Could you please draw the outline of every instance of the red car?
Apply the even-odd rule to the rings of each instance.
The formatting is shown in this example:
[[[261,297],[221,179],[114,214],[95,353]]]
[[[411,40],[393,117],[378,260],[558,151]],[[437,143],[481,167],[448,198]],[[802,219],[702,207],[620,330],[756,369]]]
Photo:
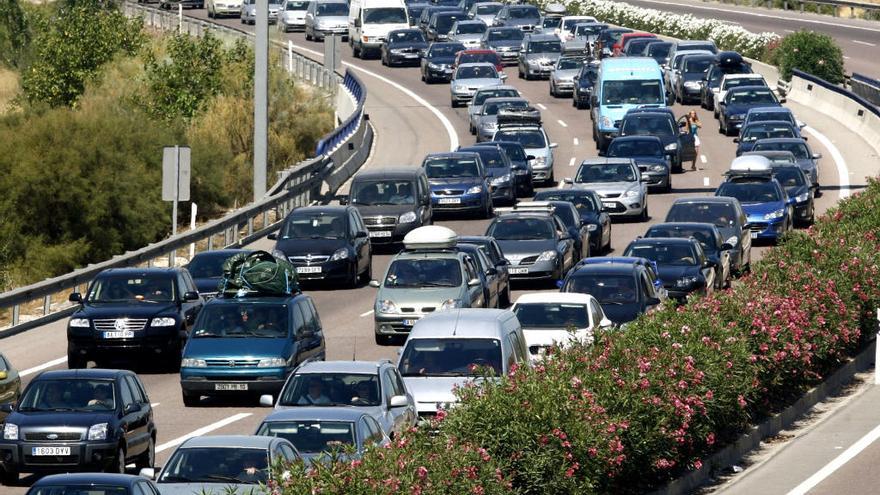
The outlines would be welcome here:
[[[639,38],[656,38],[656,35],[651,33],[641,32],[632,32],[630,33],[624,33],[618,41],[618,42],[612,45],[612,56],[616,57],[621,55],[626,44],[630,39]]]
[[[493,50],[485,49],[468,49],[457,53],[453,66],[454,68],[461,64],[468,63],[490,63],[494,64],[499,74],[503,73],[503,66],[501,57]]]

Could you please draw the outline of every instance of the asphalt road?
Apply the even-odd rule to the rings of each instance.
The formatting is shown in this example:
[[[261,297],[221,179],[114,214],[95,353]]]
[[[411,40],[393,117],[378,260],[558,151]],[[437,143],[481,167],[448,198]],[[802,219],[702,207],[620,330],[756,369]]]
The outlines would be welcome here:
[[[445,84],[427,85],[421,82],[417,68],[385,68],[376,60],[352,60],[347,45],[343,50],[343,61],[356,69],[368,88],[367,111],[377,132],[374,152],[365,167],[418,166],[426,153],[448,150],[453,140],[466,144],[474,142],[467,129],[465,108],[451,109],[449,102],[449,87]],[[175,446],[193,432],[218,434],[251,433],[268,411],[249,401],[205,401],[199,408],[185,408],[182,404],[177,374],[158,374],[136,368],[141,374],[155,408],[158,433],[157,462],[161,466]],[[369,287],[347,290],[325,288],[305,288],[315,300],[324,327],[329,359],[395,359],[397,348],[375,346],[373,336],[372,308],[375,290]],[[612,230],[614,251],[619,254],[629,241],[644,232],[650,223],[662,221],[674,197],[711,194],[734,155],[733,141],[715,132],[716,125],[711,113],[689,106],[698,110],[705,125],[702,134],[705,170],[674,175],[672,194],[650,195],[650,222],[615,223]],[[557,179],[572,176],[580,160],[597,155],[590,134],[589,111],[572,108],[570,99],[555,99],[549,95],[547,81],[525,81],[517,79],[516,70],[507,69],[508,82],[516,86],[533,103],[541,107],[547,132],[559,146],[556,151],[555,172]],[[62,320],[0,341],[4,353],[18,369],[26,371],[25,382],[42,369],[58,369],[66,366],[66,320]],[[831,159],[825,159],[820,165],[820,181],[829,191],[816,201],[820,212],[838,200],[837,184],[848,183],[859,184],[873,166],[862,155],[866,143],[837,128],[819,115],[808,115],[810,110],[794,107],[801,119],[827,136],[830,141],[843,143],[839,152],[850,165],[850,171],[841,175]],[[437,221],[461,234],[482,234],[489,221],[448,219]],[[301,33],[287,35],[299,49],[322,52],[322,44],[305,41]],[[391,255],[385,254],[374,257],[373,273],[378,277],[386,267]],[[4,488],[3,493],[20,494],[33,482],[33,476],[23,477],[18,488]],[[449,135],[439,117],[414,99],[414,93],[451,124],[453,132]],[[831,150],[811,140],[814,150],[831,157]],[[528,290],[553,288],[518,286],[513,298]],[[205,10],[190,10],[185,14],[205,18]],[[253,247],[271,248],[270,241],[260,240]],[[242,26],[237,19],[227,19],[224,24]],[[767,247],[760,247],[752,254],[758,256]],[[684,113],[686,109],[676,105],[676,113]]]

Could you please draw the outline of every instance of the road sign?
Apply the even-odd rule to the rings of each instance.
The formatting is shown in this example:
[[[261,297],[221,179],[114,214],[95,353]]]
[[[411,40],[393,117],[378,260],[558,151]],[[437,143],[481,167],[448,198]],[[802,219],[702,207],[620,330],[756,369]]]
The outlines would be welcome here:
[[[191,158],[191,148],[184,146],[169,146],[163,148],[163,166],[162,201],[189,201],[190,197]]]
[[[341,58],[341,37],[337,35],[327,35],[324,39],[324,65],[325,67],[334,71],[338,69]]]

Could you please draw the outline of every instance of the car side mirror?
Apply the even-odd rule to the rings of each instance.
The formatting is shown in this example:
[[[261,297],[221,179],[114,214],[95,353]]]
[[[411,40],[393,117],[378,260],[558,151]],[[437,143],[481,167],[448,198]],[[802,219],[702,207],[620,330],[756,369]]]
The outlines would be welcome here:
[[[805,123],[800,121],[796,121],[797,127],[800,129],[802,129],[807,126],[806,125]]]
[[[355,233],[355,238],[367,238],[368,236],[368,232],[364,231],[359,231]]]
[[[376,288],[380,287],[380,285],[379,281],[375,280],[371,280],[368,285],[371,287]]]
[[[560,289],[560,290],[563,288],[564,284],[564,280],[557,280],[555,283],[556,287]]]
[[[572,184],[574,183],[572,178],[567,177],[563,179],[563,183],[568,184]]]
[[[550,149],[554,149],[558,147],[558,143],[550,143],[549,147]]]
[[[498,273],[497,269],[493,267],[490,267],[485,270],[486,275],[493,276],[498,274]]]
[[[508,77],[506,73],[501,73],[500,76],[499,76],[502,81],[507,80]]]
[[[717,266],[717,263],[709,259],[706,259],[703,263],[702,265],[704,268],[713,267]]]
[[[199,300],[200,297],[198,292],[194,291],[189,291],[184,293],[183,301],[195,301]]]
[[[599,324],[599,327],[604,329],[613,326],[613,322],[606,317],[601,320]]]
[[[7,414],[12,413],[13,409],[13,404],[11,403],[2,403],[4,404],[0,404],[0,412],[6,413]]]
[[[742,230],[746,230],[750,229],[752,225],[750,222],[747,222],[742,225]]]
[[[357,27],[361,27],[361,21],[359,17],[356,17],[354,21],[354,26]]]
[[[496,264],[496,266],[508,266],[510,263],[507,259],[501,258]]]
[[[473,287],[477,286],[481,284],[481,282],[479,278],[474,278],[468,281],[468,285],[469,287]]]
[[[731,244],[726,242],[721,245],[720,250],[723,251],[735,249],[733,248],[735,247]]]
[[[406,407],[409,403],[408,398],[404,395],[397,395],[390,398],[389,404],[389,408]]]
[[[159,468],[158,467],[154,468],[141,468],[139,472],[139,476],[152,480],[156,479],[156,475]]]
[[[419,56],[422,57],[426,57],[427,55],[427,51],[425,49],[421,49],[420,51],[419,49]]]
[[[0,371],[0,380],[5,380],[7,377],[8,379],[8,371],[4,370]]]
[[[276,240],[278,239],[278,235],[277,232],[273,232],[267,235],[267,239],[272,240]]]
[[[77,292],[74,292],[70,294],[68,299],[70,303],[71,302],[82,303],[83,299],[81,293]]]
[[[648,182],[650,179],[649,175],[646,173],[642,173],[640,176],[640,181],[643,182]]]
[[[813,159],[820,159],[822,158],[822,154],[820,153],[813,153],[812,156]]]
[[[532,161],[530,160],[534,160],[537,158],[533,155],[527,155],[527,160]]]
[[[347,196],[339,196],[338,199],[340,205],[346,205],[349,203],[348,198]]]
[[[141,405],[137,403],[130,403],[124,407],[123,412],[124,414],[128,414],[140,411],[141,409]]]
[[[274,405],[274,399],[273,395],[269,394],[264,394],[260,396],[259,401],[259,405],[265,407],[273,407]]]

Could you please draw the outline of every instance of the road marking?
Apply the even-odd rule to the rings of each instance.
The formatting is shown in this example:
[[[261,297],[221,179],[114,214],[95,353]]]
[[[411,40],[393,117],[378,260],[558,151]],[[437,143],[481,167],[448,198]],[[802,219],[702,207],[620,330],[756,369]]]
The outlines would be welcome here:
[[[568,127],[566,123],[564,121],[560,120],[556,121],[563,127]]]
[[[708,177],[704,177],[703,180],[703,186],[710,186],[710,178]]]
[[[573,157],[570,159],[569,166],[574,166],[575,164],[576,159]]]
[[[156,407],[160,405],[161,403],[159,402],[155,402],[157,403],[151,403],[151,407],[155,408]]]
[[[450,143],[450,150],[453,151],[459,147],[459,142],[457,133],[450,120],[439,110],[413,91],[381,75],[357,65],[342,60],[342,65],[356,69],[361,72],[388,84],[394,87],[410,97],[433,113],[442,123],[448,135]],[[291,44],[298,50],[310,53],[323,58],[323,54],[314,50],[309,49],[296,44]]]
[[[878,425],[837,457],[795,488],[787,493],[790,495],[803,495],[816,486],[825,479],[856,456],[880,437],[880,425]]]
[[[843,55],[845,56],[842,57],[846,60],[849,60],[851,57]]]
[[[793,33],[796,31],[788,29],[784,29],[783,31],[789,33]]]
[[[239,413],[219,421],[198,429],[179,437],[157,446],[156,445],[155,452],[158,453],[176,446],[191,438],[203,435],[250,416],[253,414],[251,413]]]
[[[578,146],[579,144],[579,139],[577,138],[573,138],[573,142],[574,146]]]
[[[838,175],[839,197],[842,199],[848,197],[851,193],[849,175],[849,171],[844,158],[836,146],[825,136],[809,126],[805,126],[803,129],[813,136],[829,151],[838,171]]]
[[[537,106],[542,110],[547,110],[547,107],[544,105],[540,103],[538,103]]]
[[[855,43],[867,46],[874,47],[876,46],[876,44],[868,42],[866,42],[858,40],[852,40],[853,43]]]
[[[374,313],[374,310],[370,310],[368,311],[363,313],[358,316],[362,317],[365,317],[370,315]]]
[[[706,155],[702,154],[700,156],[701,163],[705,164],[707,163],[707,159]]]
[[[19,376],[25,376],[39,372],[48,368],[62,364],[67,362],[67,356],[61,357],[34,367],[24,370],[19,373]]]

